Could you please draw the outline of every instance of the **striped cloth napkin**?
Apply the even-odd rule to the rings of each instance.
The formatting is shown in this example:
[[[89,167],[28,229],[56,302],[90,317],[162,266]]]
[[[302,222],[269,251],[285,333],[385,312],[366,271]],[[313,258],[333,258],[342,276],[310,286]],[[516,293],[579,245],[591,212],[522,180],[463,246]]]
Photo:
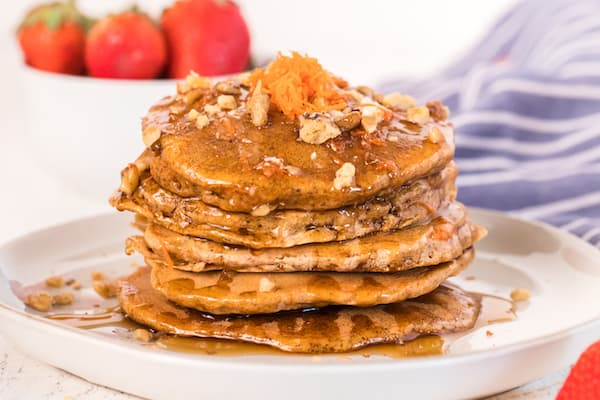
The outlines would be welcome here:
[[[397,91],[414,94],[419,101],[439,99],[450,107],[456,130],[457,160],[461,173],[458,180],[459,199],[469,205],[508,211],[526,218],[538,219],[570,231],[600,248],[600,2],[593,0],[530,0],[519,4],[500,20],[484,39],[458,63],[449,67],[437,76],[422,82],[393,82],[382,85],[382,91]]]

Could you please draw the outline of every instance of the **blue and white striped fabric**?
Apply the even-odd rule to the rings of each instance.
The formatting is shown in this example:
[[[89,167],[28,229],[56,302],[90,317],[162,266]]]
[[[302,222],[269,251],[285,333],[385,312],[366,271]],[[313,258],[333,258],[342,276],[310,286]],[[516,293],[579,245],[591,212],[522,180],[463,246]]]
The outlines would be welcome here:
[[[461,173],[458,180],[460,200],[470,205],[508,211],[527,218],[538,219],[563,228],[600,247],[600,3],[596,0],[583,1],[565,0],[534,0],[521,3],[499,21],[483,41],[459,62],[432,79],[418,83],[398,82],[383,85],[383,91],[397,91],[414,94],[418,100],[440,99],[452,109],[451,119],[456,126],[457,159]]]

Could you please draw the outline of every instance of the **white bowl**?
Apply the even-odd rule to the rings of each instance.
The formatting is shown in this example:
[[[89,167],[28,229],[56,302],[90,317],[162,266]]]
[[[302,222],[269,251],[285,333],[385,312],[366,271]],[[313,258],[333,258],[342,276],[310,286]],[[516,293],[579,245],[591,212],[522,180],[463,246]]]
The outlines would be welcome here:
[[[94,200],[105,203],[112,192],[119,186],[121,169],[134,160],[144,148],[141,136],[141,120],[151,105],[164,96],[174,94],[176,90],[176,80],[126,80],[104,79],[50,73],[23,66],[22,77],[27,132],[32,154],[47,172],[74,191]]]

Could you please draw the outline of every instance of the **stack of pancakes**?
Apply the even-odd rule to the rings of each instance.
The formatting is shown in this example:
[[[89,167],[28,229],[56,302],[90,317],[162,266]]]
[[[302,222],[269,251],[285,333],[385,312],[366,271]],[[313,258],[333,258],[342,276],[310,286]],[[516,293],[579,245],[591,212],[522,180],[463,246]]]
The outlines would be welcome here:
[[[178,86],[178,95],[160,100],[143,120],[143,137],[147,148],[140,157],[123,171],[121,187],[110,200],[117,209],[133,211],[143,235],[127,238],[127,252],[139,251],[148,265],[119,283],[121,308],[130,318],[161,332],[178,335],[232,339],[272,345],[288,352],[341,352],[376,343],[398,343],[425,334],[438,334],[472,328],[479,311],[479,302],[456,287],[441,283],[465,269],[474,257],[473,245],[486,231],[468,219],[466,208],[456,201],[453,131],[446,108],[437,101],[418,107],[410,97],[397,94],[380,95],[365,87],[354,88],[321,68],[314,58],[280,55],[269,67],[216,83],[193,74]]]

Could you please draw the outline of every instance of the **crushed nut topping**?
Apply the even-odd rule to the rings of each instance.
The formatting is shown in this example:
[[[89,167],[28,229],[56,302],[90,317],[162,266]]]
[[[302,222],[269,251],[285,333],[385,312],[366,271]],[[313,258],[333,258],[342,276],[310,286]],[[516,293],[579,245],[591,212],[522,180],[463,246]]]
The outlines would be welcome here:
[[[78,280],[73,280],[73,281],[69,286],[76,290],[80,290],[83,286],[82,286],[81,282],[77,281]]]
[[[268,279],[270,278],[262,277],[259,282],[259,292],[270,292],[275,286],[275,284],[272,280]]]
[[[248,71],[247,72],[243,72],[237,75],[237,80],[241,85],[246,87],[250,87],[252,82],[251,81],[251,77],[252,73]]]
[[[424,124],[429,122],[430,118],[429,109],[425,106],[421,106],[419,107],[412,107],[407,110],[407,118],[411,121],[420,124]]]
[[[119,190],[127,195],[131,195],[136,189],[138,187],[140,175],[138,168],[134,163],[130,163],[121,173],[121,184]]]
[[[363,127],[367,133],[371,133],[375,131],[378,125],[383,119],[385,114],[384,114],[383,110],[376,106],[364,106],[361,110],[361,123]]]
[[[219,114],[217,113],[221,112],[221,108],[219,105],[211,104],[207,104],[204,106],[204,110],[207,114],[212,115]]]
[[[438,127],[434,126],[428,132],[428,134],[427,139],[432,143],[436,144],[444,141],[445,137],[441,130]]]
[[[387,95],[383,97],[382,102],[385,106],[393,108],[407,109],[415,106],[415,101],[413,97],[395,92]]]
[[[96,281],[97,280],[104,280],[105,278],[105,276],[103,272],[97,271],[95,271],[91,273],[91,276],[92,280]]]
[[[340,128],[329,118],[322,114],[313,113],[315,114],[306,114],[299,117],[300,123],[299,138],[306,143],[315,144],[321,144],[328,140],[336,137],[341,134]]]
[[[215,89],[220,93],[230,95],[237,95],[241,94],[241,90],[239,86],[237,84],[230,80],[226,81],[223,81],[219,82],[215,85]]]
[[[202,129],[207,126],[209,125],[210,121],[208,117],[204,114],[200,114],[196,119],[196,126],[198,129]]]
[[[133,330],[133,338],[138,341],[146,343],[150,342],[153,338],[153,334],[149,331],[146,329],[140,328]]]
[[[289,175],[296,176],[301,175],[302,172],[301,169],[295,166],[287,165],[285,163],[281,158],[270,156],[265,156],[260,163],[256,165],[255,169],[262,171],[265,176],[269,177],[279,172],[284,172]]]
[[[531,296],[531,294],[529,290],[522,288],[517,288],[510,293],[510,296],[513,301],[529,301]]]
[[[190,90],[197,89],[209,89],[212,84],[211,78],[199,76],[195,71],[191,71],[189,75],[185,79],[185,81],[178,84],[178,93],[184,93]]]
[[[116,284],[110,282],[106,282],[101,280],[97,280],[93,282],[93,288],[95,292],[104,298],[111,298],[116,297],[117,293],[117,289]]]
[[[52,298],[47,292],[42,291],[38,293],[28,295],[25,302],[27,305],[36,310],[41,312],[45,312],[49,311],[53,303]]]
[[[360,124],[362,119],[360,111],[354,110],[344,114],[340,112],[341,115],[337,117],[334,117],[334,121],[339,128],[344,131],[349,131],[355,128]]]
[[[259,80],[252,94],[247,102],[247,108],[249,109],[252,121],[252,122],[256,127],[260,127],[266,125],[268,121],[268,113],[270,105],[270,96],[262,91],[262,82]]]
[[[186,116],[189,121],[196,121],[196,120],[200,114],[196,109],[191,109]]]
[[[449,108],[445,106],[438,100],[434,101],[426,102],[426,106],[428,109],[430,115],[434,121],[439,122],[447,120],[449,116]]]
[[[343,188],[352,186],[355,180],[355,174],[356,170],[353,164],[346,162],[336,171],[336,176],[333,183],[333,187],[337,190],[342,190]]]
[[[217,98],[217,103],[220,108],[224,110],[231,110],[236,108],[237,106],[236,100],[234,96],[230,95],[219,95]]]
[[[53,304],[60,305],[69,305],[73,303],[74,297],[73,293],[71,292],[63,292],[58,294],[57,294],[52,297],[53,303]]]
[[[142,136],[143,142],[147,148],[148,147],[149,147],[157,141],[160,137],[162,132],[159,126],[155,124],[151,124],[142,131]]]
[[[45,285],[48,287],[59,288],[63,286],[64,284],[64,279],[60,276],[50,276],[52,277],[48,277],[45,281]]]

